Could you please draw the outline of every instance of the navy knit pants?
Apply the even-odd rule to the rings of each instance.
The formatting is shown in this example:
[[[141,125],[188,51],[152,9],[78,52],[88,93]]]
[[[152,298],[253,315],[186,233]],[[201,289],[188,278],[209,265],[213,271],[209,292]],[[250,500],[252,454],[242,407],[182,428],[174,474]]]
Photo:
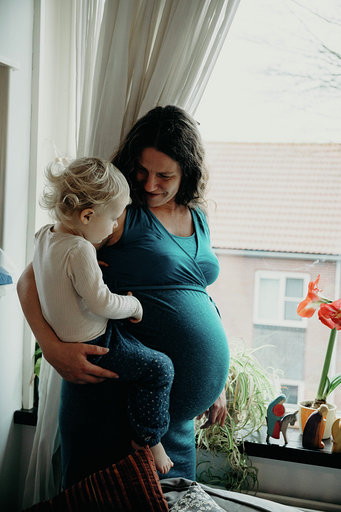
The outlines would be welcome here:
[[[170,392],[174,377],[174,369],[173,364],[169,357],[165,354],[145,346],[127,331],[122,321],[109,321],[106,331],[103,335],[87,343],[108,347],[110,349],[108,353],[102,356],[90,356],[89,360],[94,364],[118,373],[120,381],[131,383],[127,405],[129,422],[134,435],[134,441],[142,446],[147,444],[151,447],[159,443],[163,435],[167,432],[169,425],[169,404]]]
[[[163,435],[167,432],[169,425],[169,404],[170,392],[174,377],[174,368],[171,359],[165,354],[145,346],[127,331],[122,321],[109,321],[106,331],[103,335],[86,343],[108,347],[110,351],[102,356],[87,356],[91,362],[104,368],[117,372],[121,383],[127,383],[127,411],[122,412],[127,415],[131,437],[136,443],[143,446],[147,444],[151,447],[159,443]],[[61,433],[68,431],[71,425],[75,424],[74,416],[78,416],[81,423],[79,435],[73,438],[80,440],[87,423],[92,424],[92,408],[91,403],[93,386],[99,391],[99,384],[84,386],[63,381],[59,419]],[[74,478],[74,468],[84,456],[84,471],[91,458],[91,443],[80,443],[77,447],[77,441],[70,445],[62,441],[66,436],[61,435],[63,482],[64,488],[78,480]],[[117,391],[114,385],[112,405],[108,401],[107,389],[103,397],[107,407],[117,407]],[[84,400],[88,397],[88,408],[81,405],[84,394]],[[107,415],[114,414],[120,414],[119,411],[107,411]],[[81,415],[86,409],[88,414],[82,421]],[[119,436],[124,446],[124,436],[119,432]],[[92,434],[101,432],[89,428]],[[118,417],[117,424],[121,423]],[[125,436],[130,434],[125,432]]]

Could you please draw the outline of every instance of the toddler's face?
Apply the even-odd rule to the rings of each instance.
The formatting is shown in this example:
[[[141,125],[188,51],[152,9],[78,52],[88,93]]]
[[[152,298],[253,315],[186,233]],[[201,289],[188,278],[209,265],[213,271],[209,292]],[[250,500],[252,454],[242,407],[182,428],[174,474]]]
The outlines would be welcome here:
[[[100,243],[110,235],[111,235],[118,225],[117,219],[121,216],[130,201],[129,197],[125,196],[117,198],[104,208],[94,208],[93,218],[87,227],[86,239],[92,243]]]

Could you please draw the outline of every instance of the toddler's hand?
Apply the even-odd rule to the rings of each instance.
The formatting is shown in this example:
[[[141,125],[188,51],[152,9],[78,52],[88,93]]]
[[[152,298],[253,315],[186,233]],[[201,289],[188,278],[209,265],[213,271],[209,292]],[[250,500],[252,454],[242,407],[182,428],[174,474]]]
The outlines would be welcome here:
[[[131,317],[130,316],[129,321],[133,323],[137,323],[141,322],[142,318],[137,318]]]
[[[142,318],[142,307],[140,308],[141,310],[141,314],[137,317],[131,317],[130,316],[129,321],[133,323],[137,323],[141,322]],[[132,296],[133,296],[132,292],[128,291],[130,292],[127,292],[127,295]]]
[[[100,266],[109,267],[109,264],[101,260],[98,260],[98,265]]]

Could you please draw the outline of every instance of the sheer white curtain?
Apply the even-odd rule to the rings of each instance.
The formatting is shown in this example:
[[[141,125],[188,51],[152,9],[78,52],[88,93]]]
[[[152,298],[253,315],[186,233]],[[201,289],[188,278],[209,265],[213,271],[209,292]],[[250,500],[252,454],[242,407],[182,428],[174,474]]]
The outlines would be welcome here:
[[[84,66],[92,68],[92,72],[84,74],[84,88],[82,92],[82,102],[77,155],[92,154],[108,158],[135,121],[156,105],[176,104],[193,114],[200,100],[237,8],[240,0],[106,0],[97,49],[96,65],[92,67],[94,51],[85,52]]]

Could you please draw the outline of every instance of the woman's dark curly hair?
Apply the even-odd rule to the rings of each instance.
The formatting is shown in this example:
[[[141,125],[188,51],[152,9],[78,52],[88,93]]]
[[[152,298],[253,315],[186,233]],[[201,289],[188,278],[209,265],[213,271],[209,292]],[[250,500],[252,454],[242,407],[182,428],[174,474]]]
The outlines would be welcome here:
[[[193,206],[205,203],[204,195],[208,179],[208,175],[204,159],[204,150],[196,122],[181,108],[174,106],[159,107],[154,108],[136,122],[112,158],[112,163],[122,172],[129,182],[133,204],[138,205],[144,204],[143,190],[136,180],[136,172],[142,152],[146,148],[151,147],[167,155],[178,163],[182,172],[182,177],[179,190],[175,198],[176,203],[188,206]]]

